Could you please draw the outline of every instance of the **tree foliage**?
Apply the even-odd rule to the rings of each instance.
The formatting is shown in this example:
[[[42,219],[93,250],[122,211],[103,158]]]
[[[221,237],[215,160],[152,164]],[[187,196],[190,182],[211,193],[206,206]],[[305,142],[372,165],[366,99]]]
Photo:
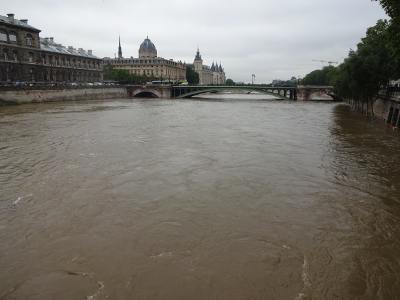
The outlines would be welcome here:
[[[326,66],[321,69],[323,70],[315,70],[308,74],[302,79],[300,83],[304,85],[329,85],[331,80],[333,76],[336,71],[336,68],[332,66]]]
[[[400,0],[379,0],[379,2],[386,13],[391,19],[387,28],[389,52],[390,57],[395,64],[396,64],[399,71],[397,74],[398,77],[400,77],[400,72],[399,68],[400,64]]]
[[[186,77],[187,81],[190,85],[194,84],[198,84],[199,82],[199,74],[192,69],[191,67],[187,66],[186,67]]]
[[[234,86],[235,84],[235,82],[231,79],[227,79],[226,81],[226,85],[229,86]]]
[[[387,14],[389,16],[393,19],[398,18],[400,17],[400,2],[397,0],[379,0],[379,2]]]
[[[391,23],[386,20],[379,20],[375,26],[367,29],[366,35],[357,46],[357,50],[350,50],[348,56],[341,65],[337,68],[329,82],[333,84],[335,94],[346,99],[352,100],[353,104],[357,105],[366,103],[373,110],[373,102],[377,99],[379,91],[383,88],[387,86],[390,80],[395,78],[397,70],[390,57],[391,50],[388,42],[389,38],[388,29]]]
[[[104,75],[104,79],[107,80],[130,83],[131,84],[138,84],[147,82],[151,81],[162,80],[166,80],[167,78],[158,77],[151,75],[149,76],[145,74],[141,75],[135,74],[131,74],[129,70],[123,69],[116,69],[113,65],[109,64],[103,67]]]

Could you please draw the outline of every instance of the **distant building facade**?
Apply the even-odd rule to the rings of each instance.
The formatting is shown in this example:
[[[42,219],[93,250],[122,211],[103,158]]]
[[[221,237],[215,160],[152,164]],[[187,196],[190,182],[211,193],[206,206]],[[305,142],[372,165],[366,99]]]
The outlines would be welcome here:
[[[176,62],[171,59],[168,60],[157,56],[157,50],[155,46],[148,37],[141,43],[138,52],[138,58],[124,58],[122,55],[121,45],[119,40],[118,54],[118,58],[113,58],[107,57],[103,58],[103,65],[107,65],[109,64],[113,66],[117,69],[126,69],[132,74],[152,76],[165,80],[186,80],[186,65],[180,61]]]
[[[201,57],[199,49],[197,49],[197,52],[193,64],[188,64],[191,68],[199,74],[199,84],[214,84],[216,85],[221,84],[225,84],[226,82],[226,77],[225,72],[220,63],[219,67],[218,64],[213,62],[211,67],[206,65],[203,65],[203,61]]]
[[[40,30],[29,25],[26,19],[18,20],[14,18],[14,14],[8,14],[7,17],[0,15],[0,83],[22,81],[26,83],[38,83],[87,82],[102,81],[101,59],[93,55],[91,50],[86,51],[81,48],[77,50],[71,46],[65,47],[60,44],[55,43],[53,38],[40,38],[39,34]]]

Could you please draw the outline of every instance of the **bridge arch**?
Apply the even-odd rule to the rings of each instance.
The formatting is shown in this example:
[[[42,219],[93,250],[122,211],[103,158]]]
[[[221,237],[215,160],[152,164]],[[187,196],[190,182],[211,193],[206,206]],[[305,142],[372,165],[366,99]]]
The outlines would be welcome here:
[[[159,98],[161,97],[156,94],[150,91],[142,91],[138,93],[132,96],[132,97],[149,98]]]

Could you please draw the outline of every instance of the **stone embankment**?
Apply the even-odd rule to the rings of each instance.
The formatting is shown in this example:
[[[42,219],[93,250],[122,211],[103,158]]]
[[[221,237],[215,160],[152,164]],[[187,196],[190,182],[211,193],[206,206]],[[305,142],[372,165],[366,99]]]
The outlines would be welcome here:
[[[400,113],[399,115],[400,107],[400,93],[389,94],[382,91],[379,98],[375,101],[374,106],[374,115],[395,128],[400,128]]]
[[[129,97],[125,86],[92,86],[94,87],[86,86],[56,86],[52,87],[41,86],[39,87],[0,87],[0,105],[17,105],[27,103],[29,103],[63,101],[88,100],[96,100],[118,98],[125,98]]]

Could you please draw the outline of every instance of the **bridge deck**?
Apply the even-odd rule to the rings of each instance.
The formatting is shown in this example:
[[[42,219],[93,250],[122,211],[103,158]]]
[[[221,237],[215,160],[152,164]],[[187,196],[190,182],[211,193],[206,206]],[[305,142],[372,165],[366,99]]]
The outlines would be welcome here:
[[[270,95],[278,98],[284,100],[296,100],[296,87],[277,87],[255,86],[173,86],[172,95],[176,98],[188,98],[200,94],[210,92],[216,92],[226,90],[241,90],[257,92]],[[289,94],[289,97],[286,96]]]

